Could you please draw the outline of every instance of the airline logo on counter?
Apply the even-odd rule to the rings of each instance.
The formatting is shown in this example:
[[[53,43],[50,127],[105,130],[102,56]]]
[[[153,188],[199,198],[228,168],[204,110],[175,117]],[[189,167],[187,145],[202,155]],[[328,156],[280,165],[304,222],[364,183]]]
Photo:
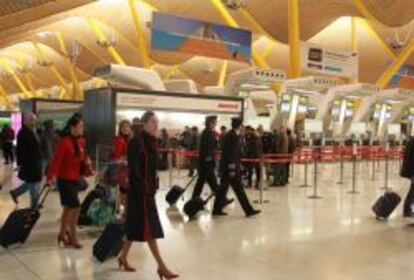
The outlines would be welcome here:
[[[153,109],[186,111],[205,112],[237,113],[241,113],[242,109],[242,103],[237,101],[212,99],[188,96],[190,97],[154,95],[122,93],[117,93],[117,106],[122,107],[149,108]]]

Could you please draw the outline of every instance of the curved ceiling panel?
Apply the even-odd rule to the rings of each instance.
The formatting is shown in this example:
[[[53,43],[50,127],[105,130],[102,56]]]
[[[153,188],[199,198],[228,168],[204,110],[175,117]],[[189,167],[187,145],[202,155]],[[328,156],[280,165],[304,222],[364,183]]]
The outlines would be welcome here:
[[[407,24],[414,19],[414,1],[408,0],[360,0],[364,6],[376,19],[389,26],[401,26]]]
[[[302,40],[307,40],[334,21],[340,16],[347,15],[358,15],[357,11],[350,1],[336,0],[319,0],[317,5],[314,0],[300,0],[300,21],[301,27],[300,34]],[[263,0],[257,0],[255,1],[247,1],[248,5],[246,9],[264,28],[264,29],[276,39],[286,43],[288,42],[288,0],[275,0],[271,1]]]

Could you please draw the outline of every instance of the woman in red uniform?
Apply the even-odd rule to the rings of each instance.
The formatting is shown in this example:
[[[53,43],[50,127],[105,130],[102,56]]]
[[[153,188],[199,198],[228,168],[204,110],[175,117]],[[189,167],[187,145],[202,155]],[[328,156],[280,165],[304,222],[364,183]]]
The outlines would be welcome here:
[[[131,137],[132,131],[132,123],[128,120],[122,120],[119,125],[118,136],[116,136],[113,143],[112,160],[119,164],[125,164],[127,159],[128,144]],[[120,192],[119,199],[120,204],[125,206],[126,204],[127,192],[128,190],[119,185]]]
[[[79,183],[82,175],[85,176],[92,174],[86,174],[85,169],[86,166],[91,166],[91,162],[85,150],[85,142],[83,137],[84,131],[84,125],[82,119],[79,115],[75,115],[67,122],[66,131],[67,136],[62,137],[59,142],[52,160],[48,169],[47,178],[48,183],[51,184],[54,178],[57,177],[57,184],[59,191],[61,203],[63,210],[61,220],[60,231],[58,237],[58,244],[62,243],[66,246],[70,246],[76,249],[82,248],[77,236],[77,225],[79,214],[80,202],[78,196]]]
[[[131,186],[128,195],[128,202],[126,222],[125,226],[127,238],[118,260],[119,266],[130,272],[135,271],[135,268],[131,267],[127,261],[127,257],[133,241],[143,242],[147,242],[152,253],[158,265],[158,274],[160,278],[173,279],[179,277],[168,269],[160,254],[156,240],[164,237],[163,229],[159,217],[155,197],[158,187],[158,176],[157,171],[158,149],[157,135],[158,129],[158,120],[155,114],[149,111],[142,116],[143,130],[130,141],[128,148],[128,162]]]

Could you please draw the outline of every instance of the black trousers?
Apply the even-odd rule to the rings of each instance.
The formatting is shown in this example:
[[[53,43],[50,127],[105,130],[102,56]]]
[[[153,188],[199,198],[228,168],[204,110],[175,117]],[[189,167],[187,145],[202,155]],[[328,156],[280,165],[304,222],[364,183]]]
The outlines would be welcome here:
[[[254,210],[250,203],[246,194],[243,188],[242,183],[241,176],[239,175],[234,177],[230,177],[228,173],[224,172],[221,177],[221,188],[216,199],[214,207],[214,211],[218,211],[219,212],[223,210],[227,198],[227,194],[230,187],[231,186],[243,210],[246,215],[251,213]]]
[[[3,152],[5,160],[7,163],[9,162],[13,163],[14,161],[13,147],[13,143],[9,142],[5,142],[4,144],[3,142]]]
[[[412,212],[412,208],[411,207],[414,202],[414,183],[411,183],[409,192],[408,193],[405,200],[404,205],[404,213],[410,213]]]
[[[274,180],[273,185],[285,185],[287,182],[287,164],[285,163],[277,163],[275,164],[274,175]]]
[[[205,183],[209,183],[208,184],[213,192],[216,193],[217,192],[219,188],[214,168],[199,168],[198,170],[198,174],[199,176],[197,180],[196,184],[194,188],[192,198],[200,197]]]
[[[189,163],[189,176],[193,177],[192,176],[194,175],[194,171],[197,165],[197,163],[198,159],[195,157],[191,157],[188,159]]]
[[[256,182],[255,187],[258,188],[259,188],[259,186],[261,178],[261,165],[262,164],[254,162],[256,163],[248,163],[247,167],[248,177],[248,186],[252,186],[253,182],[252,177],[253,179],[253,172],[255,172],[256,176]]]

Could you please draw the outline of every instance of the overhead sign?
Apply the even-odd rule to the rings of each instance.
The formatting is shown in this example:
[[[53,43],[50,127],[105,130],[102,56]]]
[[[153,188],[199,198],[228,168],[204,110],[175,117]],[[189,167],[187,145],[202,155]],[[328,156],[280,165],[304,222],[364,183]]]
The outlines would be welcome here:
[[[208,98],[185,97],[162,95],[154,95],[134,93],[117,93],[117,107],[147,108],[172,111],[201,112],[227,113],[230,114],[241,114],[242,110],[242,101],[238,101]]]
[[[365,122],[356,122],[351,124],[350,133],[353,134],[358,135],[362,134],[366,134],[368,130],[367,125]]]
[[[310,133],[323,133],[323,122],[320,120],[309,119],[305,119],[305,121],[304,128],[305,132]]]
[[[358,55],[354,53],[329,49],[318,45],[312,44],[305,42],[301,42],[301,68],[303,71],[339,77],[350,78],[356,78],[358,75]]]
[[[250,63],[251,56],[252,36],[251,31],[234,28],[227,26],[193,19],[189,19],[157,12],[153,13],[151,40],[152,49],[157,50],[178,52],[238,61]]]
[[[36,104],[36,113],[44,112],[63,111],[75,111],[79,110],[79,108],[83,106],[83,104],[79,102],[72,103],[70,102],[42,101],[37,101]]]
[[[398,136],[401,135],[401,125],[399,124],[388,124],[387,131],[388,135],[394,135]]]

